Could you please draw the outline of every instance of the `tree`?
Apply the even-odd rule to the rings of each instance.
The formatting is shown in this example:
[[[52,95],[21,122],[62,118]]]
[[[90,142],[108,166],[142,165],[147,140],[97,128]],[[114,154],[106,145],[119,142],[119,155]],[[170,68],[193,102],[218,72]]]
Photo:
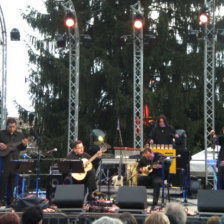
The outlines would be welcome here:
[[[144,102],[148,104],[154,119],[160,114],[166,114],[171,124],[178,128],[185,129],[188,135],[188,148],[193,152],[201,149],[203,138],[203,43],[199,42],[195,46],[188,44],[188,36],[189,30],[198,28],[197,15],[203,5],[203,0],[180,1],[176,0],[149,0],[142,2],[145,18],[145,34],[155,34],[156,40],[154,44],[145,45],[144,50]],[[125,1],[119,0],[114,1],[104,0],[86,1],[74,1],[79,20],[80,34],[90,34],[92,38],[92,44],[87,48],[83,45],[81,46],[80,73],[80,102],[79,137],[88,143],[90,131],[94,128],[99,128],[107,132],[107,142],[117,146],[119,137],[116,128],[118,118],[120,121],[123,138],[125,146],[133,146],[133,124],[133,50],[132,43],[124,46],[120,45],[120,37],[125,34],[132,34],[132,22],[130,5],[137,1],[129,0]],[[56,56],[44,43],[53,41],[57,32],[62,34],[67,31],[63,25],[63,10],[54,0],[46,0],[46,6],[48,14],[42,14],[31,8],[29,13],[23,16],[31,26],[42,34],[44,40],[38,40],[29,49],[30,62],[37,65],[30,75],[29,79],[30,85],[30,90],[38,119],[36,127],[43,138],[42,142],[48,147],[57,147],[63,150],[61,155],[66,153],[67,124],[68,75],[68,53],[66,49],[59,50]],[[223,121],[222,110],[219,105],[217,112],[219,119]],[[151,14],[156,11],[159,15],[157,19],[153,19]],[[220,75],[224,69],[220,66]],[[144,134],[147,140],[148,132]],[[149,86],[152,80],[154,85]]]

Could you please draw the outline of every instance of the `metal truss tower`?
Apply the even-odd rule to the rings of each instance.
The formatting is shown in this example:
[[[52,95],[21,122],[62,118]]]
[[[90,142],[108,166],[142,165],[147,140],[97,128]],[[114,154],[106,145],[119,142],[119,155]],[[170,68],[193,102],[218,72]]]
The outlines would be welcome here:
[[[71,143],[78,139],[78,131],[79,109],[79,71],[80,49],[80,38],[79,33],[78,22],[76,12],[72,0],[68,0],[63,3],[62,4],[66,14],[68,13],[72,13],[75,19],[75,25],[73,29],[69,29],[69,83],[69,94],[68,123],[68,135],[67,148],[67,152],[71,152]]]
[[[209,24],[205,24],[205,28],[204,49],[204,135],[205,157],[205,169],[206,185],[210,184],[214,186],[214,181],[210,182],[208,178],[208,161],[207,157],[208,153],[207,151],[208,147],[211,147],[212,143],[209,133],[211,129],[215,130],[215,73],[215,39],[216,35],[215,26],[216,21],[215,20],[215,0],[213,0],[209,1],[205,0],[205,6],[208,10],[210,19],[208,23]],[[214,160],[214,155],[213,158]]]
[[[0,65],[0,75],[1,83],[0,94],[1,104],[0,102],[1,108],[1,112],[0,110],[1,118],[0,116],[1,124],[1,129],[4,129],[5,127],[6,120],[7,116],[6,101],[6,96],[7,78],[7,35],[5,22],[3,12],[0,4],[0,56],[1,60]]]
[[[133,100],[133,121],[134,131],[133,135],[134,141],[134,148],[143,148],[143,29],[137,30],[133,27],[133,95],[134,93]],[[136,4],[132,5],[131,5],[133,20],[136,15],[143,15],[143,11],[139,0]]]

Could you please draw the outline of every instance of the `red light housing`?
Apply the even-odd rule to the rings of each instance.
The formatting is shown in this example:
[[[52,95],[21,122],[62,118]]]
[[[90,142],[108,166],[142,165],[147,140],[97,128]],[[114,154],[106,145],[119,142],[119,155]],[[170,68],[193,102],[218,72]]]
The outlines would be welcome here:
[[[134,29],[139,30],[143,29],[144,23],[142,19],[135,19],[133,23],[133,25]]]
[[[199,23],[202,24],[207,24],[209,22],[209,18],[208,14],[204,13],[202,13],[199,17]]]
[[[75,26],[75,19],[72,13],[68,13],[65,19],[65,24],[67,28],[74,28]]]

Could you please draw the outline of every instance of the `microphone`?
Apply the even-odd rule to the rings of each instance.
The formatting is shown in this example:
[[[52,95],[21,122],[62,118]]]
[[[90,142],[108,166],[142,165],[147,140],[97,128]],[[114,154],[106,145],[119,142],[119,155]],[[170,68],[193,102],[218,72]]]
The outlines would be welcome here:
[[[31,159],[30,155],[29,157],[25,152],[23,155],[24,160],[26,158]]]
[[[182,157],[181,154],[176,155],[178,156],[167,156],[163,155],[160,157],[167,158],[172,158],[170,159],[177,158],[181,158]]]
[[[57,148],[54,148],[54,149],[47,151],[46,154],[51,154],[49,153],[57,152]]]

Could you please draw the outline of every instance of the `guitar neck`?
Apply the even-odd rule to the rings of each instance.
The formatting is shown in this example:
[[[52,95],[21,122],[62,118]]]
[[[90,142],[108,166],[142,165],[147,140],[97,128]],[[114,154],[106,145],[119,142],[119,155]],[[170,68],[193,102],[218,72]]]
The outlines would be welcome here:
[[[97,152],[95,155],[91,157],[88,161],[88,163],[90,163],[96,159],[97,157]]]

